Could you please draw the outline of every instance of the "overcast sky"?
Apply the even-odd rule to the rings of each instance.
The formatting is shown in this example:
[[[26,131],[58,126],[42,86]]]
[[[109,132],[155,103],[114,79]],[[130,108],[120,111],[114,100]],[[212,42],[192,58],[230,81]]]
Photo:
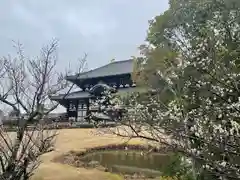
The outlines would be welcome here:
[[[60,40],[59,47],[59,55],[60,67],[65,68],[70,60],[73,67],[76,59],[82,56],[85,51],[88,55],[88,68],[94,68],[109,62],[113,58],[120,60],[127,59],[133,55],[137,55],[138,51],[137,47],[143,42],[146,36],[146,32],[148,27],[148,21],[168,8],[168,0],[0,0],[0,56],[6,55],[13,52],[12,44],[12,40],[19,41],[24,44],[25,51],[27,55],[32,56],[38,55],[40,47],[48,42],[53,38],[57,38]]]
[[[88,64],[88,69],[96,68],[107,63],[112,59],[121,60],[129,59],[133,55],[138,55],[138,48],[140,44],[144,42],[148,26],[148,20],[164,12],[168,7],[168,0],[0,0],[0,56],[4,56],[15,52],[12,41],[18,41],[24,44],[25,55],[34,57],[37,56],[42,45],[47,43],[53,38],[59,39],[59,50],[58,48],[59,59],[58,68],[62,70],[68,67],[70,61],[71,67],[75,67],[78,58],[82,57],[84,53],[88,54],[87,62]]]

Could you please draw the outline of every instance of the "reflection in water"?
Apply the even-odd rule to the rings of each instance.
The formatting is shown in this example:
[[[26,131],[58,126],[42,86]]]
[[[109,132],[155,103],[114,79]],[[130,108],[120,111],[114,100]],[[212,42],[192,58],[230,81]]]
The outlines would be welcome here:
[[[116,165],[119,166],[123,166],[140,168],[144,169],[161,170],[162,168],[166,163],[169,159],[169,156],[164,154],[154,153],[153,153],[146,155],[140,152],[128,151],[100,151],[102,152],[98,152],[92,153],[87,155],[82,158],[82,161],[88,162],[93,161],[97,161],[103,166],[108,167],[106,168],[111,168]]]

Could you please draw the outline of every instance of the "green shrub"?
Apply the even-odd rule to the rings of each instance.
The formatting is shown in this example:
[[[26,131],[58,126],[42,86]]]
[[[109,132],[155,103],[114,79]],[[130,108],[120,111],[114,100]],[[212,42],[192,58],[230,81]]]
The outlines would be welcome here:
[[[163,175],[166,177],[175,177],[179,180],[195,180],[194,176],[193,171],[192,165],[190,161],[187,161],[187,158],[182,155],[183,154],[178,153],[174,153],[170,155],[170,159],[168,163],[166,165],[164,169],[163,167]]]

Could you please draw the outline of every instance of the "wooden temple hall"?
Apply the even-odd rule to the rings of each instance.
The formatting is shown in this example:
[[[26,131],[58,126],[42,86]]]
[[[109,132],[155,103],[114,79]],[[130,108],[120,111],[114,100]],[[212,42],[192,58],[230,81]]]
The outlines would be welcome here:
[[[73,83],[79,87],[79,91],[72,92],[66,95],[63,94],[50,97],[51,100],[58,101],[61,105],[65,107],[67,111],[67,119],[73,119],[78,122],[84,122],[91,111],[91,103],[93,103],[96,98],[97,94],[92,93],[100,84],[108,87],[113,88],[118,92],[131,92],[136,85],[133,82],[131,78],[132,72],[133,72],[134,60],[125,60],[123,61],[114,61],[101,67],[85,72],[79,74],[65,77],[67,78],[65,79]]]

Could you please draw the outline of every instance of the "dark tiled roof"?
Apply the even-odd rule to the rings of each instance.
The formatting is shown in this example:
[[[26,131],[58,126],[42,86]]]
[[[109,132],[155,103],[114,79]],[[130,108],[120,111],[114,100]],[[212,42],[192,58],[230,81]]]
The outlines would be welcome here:
[[[129,74],[133,72],[133,68],[134,60],[130,59],[132,60],[116,61],[112,62],[106,65],[89,71],[83,73],[77,74],[79,75],[70,76],[66,77],[67,80],[78,79],[84,79],[101,77],[108,76],[118,75],[125,74]]]
[[[76,99],[87,98],[91,97],[90,93],[85,91],[78,91],[70,93],[69,93],[65,98],[64,96],[65,95],[61,95],[51,96],[50,99],[53,100],[57,100],[55,101],[59,100],[63,99],[63,98],[64,97],[64,98],[65,99],[67,100]],[[118,89],[117,93],[124,93],[138,91],[138,88],[132,87],[128,87],[130,88],[122,88]]]
[[[64,94],[53,96],[50,97],[51,100],[58,100],[67,99],[69,100],[79,98],[79,99],[84,98],[89,98],[91,96],[90,93],[89,93],[85,91],[77,91],[75,92],[69,93],[69,94],[65,96]]]

